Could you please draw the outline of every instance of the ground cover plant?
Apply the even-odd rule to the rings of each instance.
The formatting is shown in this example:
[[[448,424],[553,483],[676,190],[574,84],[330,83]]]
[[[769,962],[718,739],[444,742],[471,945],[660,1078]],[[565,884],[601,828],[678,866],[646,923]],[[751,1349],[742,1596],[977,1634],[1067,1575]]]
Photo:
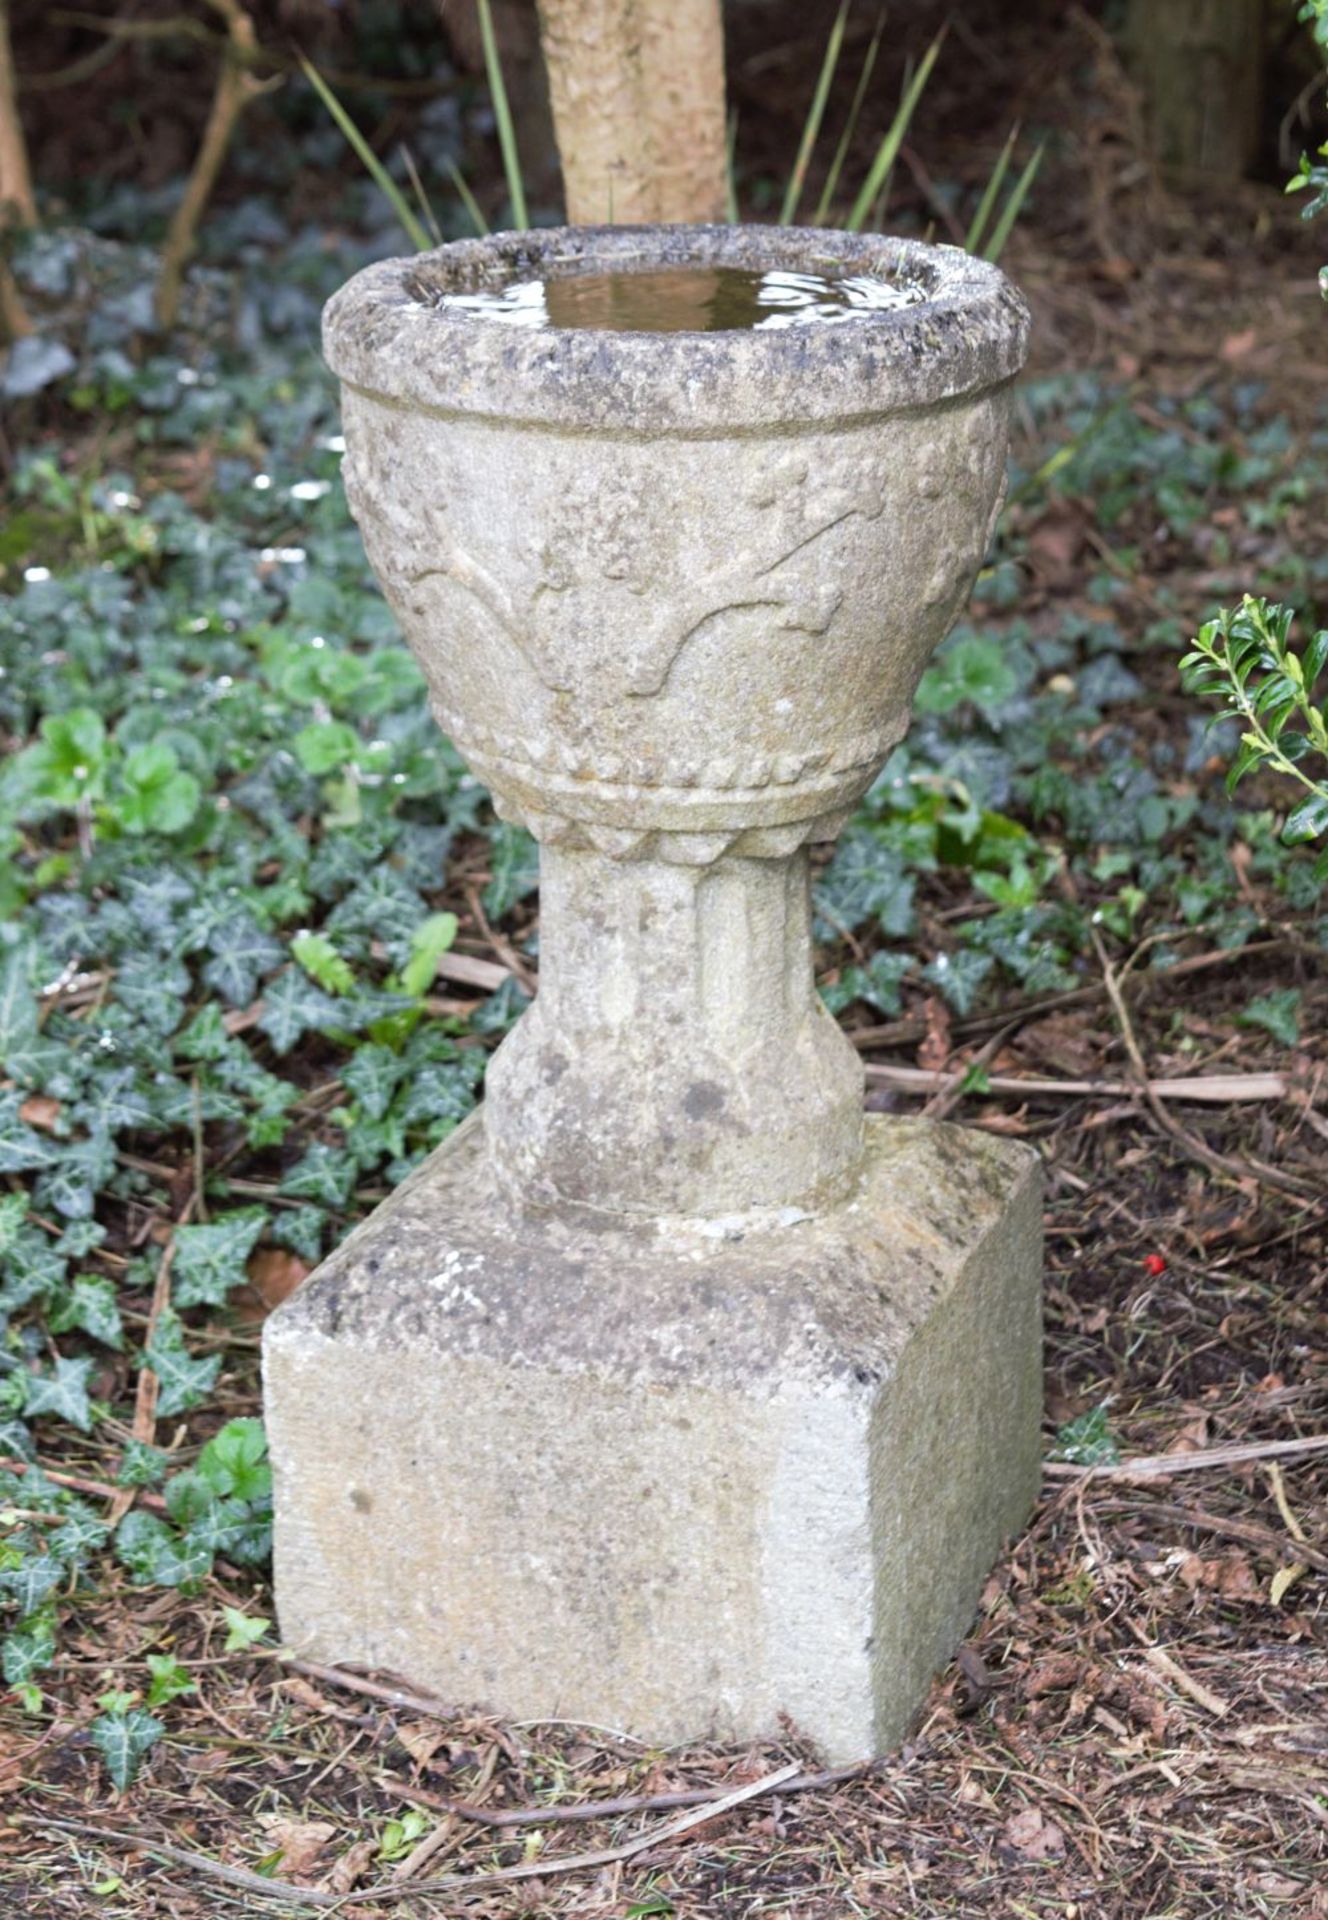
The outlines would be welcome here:
[[[816,881],[822,993],[864,1052],[873,1106],[949,1114],[1038,1142],[1048,1163],[1048,1472],[1044,1500],[902,1756],[830,1778],[791,1726],[768,1750],[653,1752],[603,1729],[508,1727],[385,1678],[318,1669],[278,1645],[267,1581],[271,1498],[255,1373],[261,1316],[474,1105],[486,1060],[538,981],[536,863],[436,731],[344,508],[334,390],[315,353],[320,299],[389,241],[375,193],[348,177],[334,217],[290,232],[279,197],[252,191],[214,214],[180,329],[152,332],[142,203],[128,194],[14,249],[13,275],[37,330],[8,368],[9,513],[0,536],[0,1060],[0,1660],[0,1881],[24,1914],[378,1913],[384,1885],[415,1914],[1323,1914],[1327,1839],[1325,1227],[1328,900],[1319,852],[1295,824],[1315,722],[1288,714],[1271,736],[1293,771],[1252,759],[1227,792],[1243,729],[1182,686],[1177,658],[1241,637],[1214,609],[1237,606],[1288,675],[1282,607],[1301,609],[1299,705],[1320,714],[1328,564],[1314,537],[1328,502],[1328,407],[1295,371],[1301,336],[1214,238],[1192,287],[1139,285],[1125,331],[1101,291],[1046,288],[1045,257],[1065,274],[1056,222],[1013,243],[1049,343],[1022,391],[1009,510],[968,614],[922,682],[915,725]]]

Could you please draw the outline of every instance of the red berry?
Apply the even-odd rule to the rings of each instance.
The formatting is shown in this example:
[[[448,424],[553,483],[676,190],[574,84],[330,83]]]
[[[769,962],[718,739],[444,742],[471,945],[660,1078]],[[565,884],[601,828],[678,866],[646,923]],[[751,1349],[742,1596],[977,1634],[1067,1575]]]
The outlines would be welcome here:
[[[1167,1263],[1164,1257],[1157,1253],[1150,1253],[1144,1259],[1143,1263],[1146,1273],[1151,1277],[1157,1278],[1167,1271]]]

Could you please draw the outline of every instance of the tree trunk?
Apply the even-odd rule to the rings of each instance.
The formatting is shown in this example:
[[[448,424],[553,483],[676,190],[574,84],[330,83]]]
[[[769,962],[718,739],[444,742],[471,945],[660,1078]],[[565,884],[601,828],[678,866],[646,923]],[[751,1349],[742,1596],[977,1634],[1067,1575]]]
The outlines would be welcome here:
[[[1162,167],[1178,175],[1202,173],[1214,178],[1237,179],[1246,173],[1258,150],[1263,99],[1265,0],[1131,0],[1126,36],[1136,77],[1144,93],[1151,148]]]
[[[25,141],[18,111],[16,82],[9,25],[9,0],[0,0],[0,229],[9,226],[31,227],[37,224],[37,213]]]
[[[569,219],[575,224],[707,221],[724,217],[726,142],[722,25],[719,0],[538,0]]]

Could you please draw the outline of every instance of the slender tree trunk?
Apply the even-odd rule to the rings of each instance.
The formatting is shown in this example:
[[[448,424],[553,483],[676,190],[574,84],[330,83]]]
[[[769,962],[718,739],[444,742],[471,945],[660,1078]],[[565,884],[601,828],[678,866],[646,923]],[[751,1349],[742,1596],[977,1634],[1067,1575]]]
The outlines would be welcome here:
[[[722,26],[719,0],[539,0],[544,49],[564,178],[568,218],[574,223],[703,221],[722,218],[725,200],[725,109]]]
[[[1179,176],[1202,174],[1234,180],[1246,172],[1257,154],[1262,110],[1265,42],[1265,0],[1131,0],[1126,34],[1135,74],[1144,94],[1151,148],[1162,167]]]
[[[0,225],[33,226],[37,224],[37,214],[26,145],[18,110],[16,81],[9,24],[10,0],[0,0]]]

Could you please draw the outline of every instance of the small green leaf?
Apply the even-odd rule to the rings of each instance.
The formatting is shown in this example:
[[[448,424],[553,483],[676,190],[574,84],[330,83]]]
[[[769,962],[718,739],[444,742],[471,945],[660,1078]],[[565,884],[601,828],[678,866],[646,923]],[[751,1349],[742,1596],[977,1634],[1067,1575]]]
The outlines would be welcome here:
[[[195,776],[181,768],[176,750],[167,742],[155,741],[135,748],[127,757],[121,774],[125,790],[119,805],[120,820],[131,835],[152,832],[167,834],[179,832],[193,820],[201,799],[201,789]]]
[[[298,934],[291,943],[291,954],[308,975],[326,992],[338,995],[352,993],[355,987],[355,976],[350,966],[325,936],[314,932],[305,931]]]
[[[1251,1000],[1238,1017],[1238,1025],[1264,1029],[1287,1048],[1298,1045],[1300,1038],[1299,1010],[1302,997],[1300,988],[1288,988]]]
[[[161,1737],[163,1730],[162,1724],[144,1709],[124,1707],[122,1695],[104,1695],[101,1701],[113,1700],[115,1704],[93,1721],[89,1730],[91,1739],[101,1753],[112,1783],[118,1791],[124,1792],[137,1776],[146,1755]]]
[[[269,1618],[261,1616],[247,1616],[241,1609],[228,1605],[223,1608],[223,1614],[228,1630],[223,1650],[228,1653],[246,1652],[266,1635],[272,1624]]]
[[[176,1229],[172,1279],[175,1304],[181,1309],[201,1305],[222,1306],[231,1290],[246,1280],[246,1263],[266,1224],[265,1210],[251,1207],[223,1214],[207,1225],[181,1227]]]
[[[146,1705],[151,1709],[168,1704],[173,1699],[197,1690],[196,1684],[190,1677],[186,1668],[172,1654],[147,1654],[146,1663],[152,1678],[149,1686]]]
[[[1108,1421],[1108,1403],[1104,1402],[1058,1428],[1052,1457],[1069,1463],[1088,1466],[1116,1464],[1120,1458],[1119,1446],[1111,1432]]]
[[[1296,844],[1317,838],[1321,834],[1328,833],[1328,789],[1310,795],[1297,806],[1289,816],[1283,829],[1282,838],[1286,844]]]
[[[92,1359],[57,1356],[44,1373],[26,1376],[26,1398],[23,1410],[28,1419],[50,1414],[65,1419],[84,1433],[90,1431],[92,1423],[87,1383],[96,1363]]]
[[[458,928],[457,915],[448,912],[430,915],[411,935],[410,956],[402,973],[402,987],[405,992],[414,996],[424,995],[433,983],[439,960],[452,947]]]

